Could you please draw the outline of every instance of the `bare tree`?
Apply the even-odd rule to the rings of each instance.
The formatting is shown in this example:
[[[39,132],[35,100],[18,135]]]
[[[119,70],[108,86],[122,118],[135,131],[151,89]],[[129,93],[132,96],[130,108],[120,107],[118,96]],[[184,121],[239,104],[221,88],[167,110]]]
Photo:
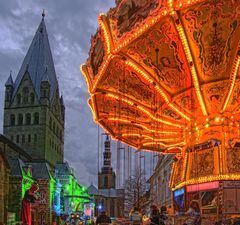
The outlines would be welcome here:
[[[134,174],[125,181],[125,210],[128,212],[134,207],[140,208],[141,206],[141,198],[143,197],[147,190],[148,184],[147,186],[146,179],[144,173],[144,172],[139,169],[137,170],[136,170]]]

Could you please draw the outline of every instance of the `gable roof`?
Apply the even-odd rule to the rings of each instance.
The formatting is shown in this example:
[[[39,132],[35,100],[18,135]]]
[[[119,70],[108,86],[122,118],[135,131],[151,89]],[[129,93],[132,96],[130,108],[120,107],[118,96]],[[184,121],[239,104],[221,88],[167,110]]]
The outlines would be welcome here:
[[[16,94],[22,79],[27,71],[30,76],[32,83],[38,98],[40,97],[40,93],[41,81],[46,79],[48,77],[50,85],[50,99],[52,100],[54,94],[57,89],[58,85],[54,64],[51,51],[44,19],[43,17],[38,28],[30,46],[17,76],[14,87],[13,98]]]
[[[25,165],[23,161],[21,159],[17,158],[15,158],[9,157],[8,160],[10,167],[11,175],[14,176],[18,176],[22,177],[22,169]]]
[[[32,162],[27,164],[32,166],[32,176],[36,179],[50,179],[51,177],[51,173],[49,165],[45,162]]]

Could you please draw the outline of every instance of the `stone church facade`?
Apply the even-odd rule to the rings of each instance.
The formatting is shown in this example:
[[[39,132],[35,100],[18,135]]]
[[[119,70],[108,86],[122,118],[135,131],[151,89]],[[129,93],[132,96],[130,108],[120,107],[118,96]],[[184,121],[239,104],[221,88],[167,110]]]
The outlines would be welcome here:
[[[44,19],[44,15],[26,55],[15,81],[13,81],[11,73],[5,85],[4,130],[4,135],[21,147],[34,159],[47,161],[51,166],[55,166],[57,162],[62,162],[64,155],[64,119],[65,109],[63,99],[59,94],[59,87],[56,75],[50,47]]]

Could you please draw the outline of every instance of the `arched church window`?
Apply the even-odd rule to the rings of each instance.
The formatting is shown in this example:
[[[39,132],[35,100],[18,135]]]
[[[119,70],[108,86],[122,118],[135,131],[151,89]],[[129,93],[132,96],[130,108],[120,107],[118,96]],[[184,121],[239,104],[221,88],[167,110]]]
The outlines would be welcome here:
[[[35,113],[34,114],[34,124],[39,124],[39,113],[37,112]]]
[[[34,104],[35,100],[35,98],[34,93],[31,93],[30,96],[30,103],[33,104]]]
[[[23,125],[23,115],[22,114],[18,114],[18,125]]]
[[[16,115],[12,114],[10,116],[10,124],[11,126],[15,125],[15,116]]]
[[[20,105],[21,103],[21,94],[17,94],[17,104]]]
[[[28,87],[24,87],[23,90],[23,102],[24,104],[28,103],[28,97],[29,91]]]
[[[28,113],[26,115],[25,121],[26,119],[26,125],[30,125],[31,123],[31,115],[32,114]]]

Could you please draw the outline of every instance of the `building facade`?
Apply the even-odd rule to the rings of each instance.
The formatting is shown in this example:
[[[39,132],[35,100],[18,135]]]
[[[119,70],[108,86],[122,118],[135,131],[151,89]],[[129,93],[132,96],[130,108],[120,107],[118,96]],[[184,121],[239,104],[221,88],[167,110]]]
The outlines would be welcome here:
[[[172,155],[160,155],[159,158],[158,162],[152,175],[149,180],[150,186],[150,202],[160,208],[163,206],[167,207],[169,213],[173,212],[173,193],[169,185],[171,172],[172,170],[172,165],[174,161],[174,156]]]
[[[59,87],[56,75],[46,28],[43,14],[42,19],[30,46],[19,71],[19,72],[14,82],[11,73],[5,85],[4,125],[3,130],[4,135],[19,146],[23,148],[34,159],[47,161],[52,167],[58,162],[62,162],[64,155],[64,119],[65,109],[63,99],[63,97],[59,95]]]

